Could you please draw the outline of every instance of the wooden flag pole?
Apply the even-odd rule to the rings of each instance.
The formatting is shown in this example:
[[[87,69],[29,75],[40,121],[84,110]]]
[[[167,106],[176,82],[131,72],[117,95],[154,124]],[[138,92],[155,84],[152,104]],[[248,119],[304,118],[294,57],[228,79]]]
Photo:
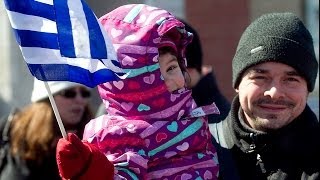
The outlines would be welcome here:
[[[63,138],[67,139],[66,129],[65,131],[65,129],[59,113],[55,102],[50,89],[48,83],[45,81],[43,81],[45,85],[45,87],[47,91],[49,99],[51,104],[57,121],[61,132],[63,137]]]

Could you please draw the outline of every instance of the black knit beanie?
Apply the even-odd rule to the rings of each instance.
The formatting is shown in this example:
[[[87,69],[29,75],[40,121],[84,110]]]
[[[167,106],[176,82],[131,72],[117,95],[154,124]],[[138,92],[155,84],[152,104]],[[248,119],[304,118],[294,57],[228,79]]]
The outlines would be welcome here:
[[[183,20],[181,19],[179,19],[181,22],[185,24],[185,27],[186,31],[191,32],[193,35],[192,42],[187,45],[186,50],[187,67],[194,68],[201,73],[202,65],[202,59],[203,57],[202,48],[199,36],[195,29]]]
[[[249,25],[242,35],[237,48],[236,53],[233,59],[233,87],[237,88],[241,80],[243,73],[250,67],[265,62],[270,62],[268,61],[283,63],[292,67],[307,81],[308,90],[309,92],[313,91],[318,70],[318,63],[316,59],[312,37],[300,19],[295,15],[291,13],[272,13],[270,14],[266,14],[257,19]]]

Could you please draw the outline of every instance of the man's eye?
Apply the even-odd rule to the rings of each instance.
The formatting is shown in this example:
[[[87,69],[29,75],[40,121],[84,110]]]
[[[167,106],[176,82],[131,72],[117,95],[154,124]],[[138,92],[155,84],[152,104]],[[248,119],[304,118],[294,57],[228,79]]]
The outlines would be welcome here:
[[[253,76],[252,79],[259,79],[257,80],[262,79],[266,79],[266,77],[262,76]]]
[[[289,77],[291,78],[287,78],[286,81],[294,82],[298,82],[299,80],[295,78]]]

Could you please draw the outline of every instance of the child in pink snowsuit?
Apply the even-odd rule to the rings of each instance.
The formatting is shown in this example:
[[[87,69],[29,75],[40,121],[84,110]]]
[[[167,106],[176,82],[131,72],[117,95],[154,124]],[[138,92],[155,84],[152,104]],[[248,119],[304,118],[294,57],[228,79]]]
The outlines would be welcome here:
[[[117,57],[123,69],[128,76],[124,80],[104,83],[98,86],[99,93],[106,107],[107,114],[92,120],[86,125],[83,142],[100,150],[114,166],[114,179],[217,179],[219,169],[216,151],[211,142],[211,135],[208,128],[207,113],[217,113],[218,109],[214,106],[201,107],[197,108],[191,96],[191,91],[185,88],[188,81],[184,54],[185,48],[192,38],[192,34],[185,31],[184,25],[168,12],[164,10],[141,4],[132,4],[119,7],[99,19],[113,43]],[[182,78],[181,82],[180,73]]]

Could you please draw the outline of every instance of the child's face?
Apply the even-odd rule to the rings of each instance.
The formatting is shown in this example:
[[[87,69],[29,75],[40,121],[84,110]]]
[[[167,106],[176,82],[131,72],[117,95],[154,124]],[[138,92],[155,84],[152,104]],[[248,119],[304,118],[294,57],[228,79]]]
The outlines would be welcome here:
[[[159,55],[159,60],[160,70],[163,77],[166,85],[169,92],[172,92],[179,89],[183,88],[185,85],[185,79],[181,69],[178,63],[177,57],[168,52],[164,53]]]

